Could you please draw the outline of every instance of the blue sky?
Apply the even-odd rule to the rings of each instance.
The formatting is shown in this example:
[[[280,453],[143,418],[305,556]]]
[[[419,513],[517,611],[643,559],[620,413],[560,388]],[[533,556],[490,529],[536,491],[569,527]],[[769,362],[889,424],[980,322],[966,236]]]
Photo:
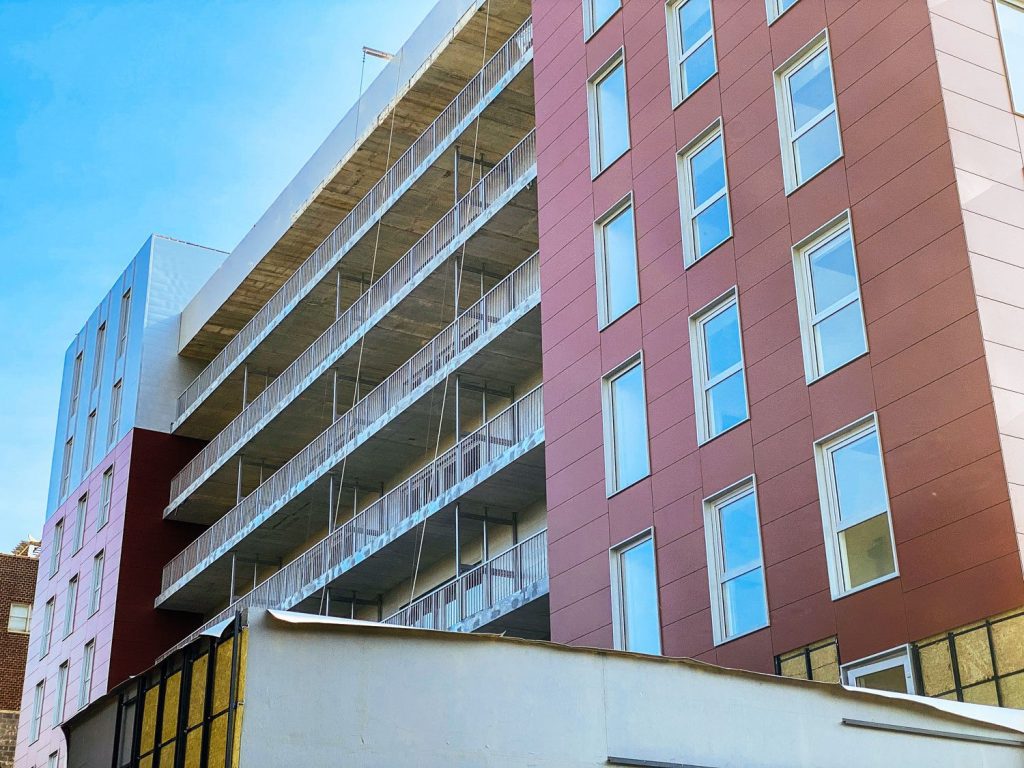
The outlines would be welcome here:
[[[64,352],[82,323],[150,233],[156,232],[225,250],[232,249],[352,104],[358,91],[363,45],[395,51],[429,10],[433,0],[390,0],[386,5],[366,0],[239,0],[79,3],[68,0],[0,0],[0,303],[0,483],[0,550],[9,550],[21,537],[41,532]],[[368,83],[383,64],[370,58],[365,75]]]

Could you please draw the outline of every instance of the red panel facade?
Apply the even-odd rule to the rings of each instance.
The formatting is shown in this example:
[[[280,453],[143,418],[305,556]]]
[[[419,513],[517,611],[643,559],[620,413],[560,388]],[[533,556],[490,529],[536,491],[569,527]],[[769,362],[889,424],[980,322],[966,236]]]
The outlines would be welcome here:
[[[549,520],[551,627],[553,641],[610,647],[613,643],[609,547],[651,527],[656,543],[663,652],[768,672],[776,655],[837,633],[844,662],[1024,605],[1024,583],[1000,451],[925,0],[802,0],[769,26],[764,0],[713,0],[718,74],[673,110],[664,0],[630,0],[586,42],[580,0],[537,0],[534,10],[540,236]],[[835,601],[830,594],[813,449],[813,442],[871,413],[878,414],[900,577]],[[791,247],[847,208],[851,213],[870,352],[810,385],[805,382]],[[715,648],[712,633],[702,500],[750,474],[756,478],[771,626]],[[784,188],[773,71],[827,27],[845,156],[788,196]],[[688,329],[689,316],[734,286],[738,292],[750,420],[698,447]],[[676,152],[721,117],[734,236],[687,269],[683,267]],[[645,368],[651,475],[611,498],[606,499],[600,377],[641,349]],[[634,199],[641,304],[602,331],[598,331],[593,222],[629,191]],[[625,55],[631,149],[596,178],[590,178],[586,80],[621,47]]]

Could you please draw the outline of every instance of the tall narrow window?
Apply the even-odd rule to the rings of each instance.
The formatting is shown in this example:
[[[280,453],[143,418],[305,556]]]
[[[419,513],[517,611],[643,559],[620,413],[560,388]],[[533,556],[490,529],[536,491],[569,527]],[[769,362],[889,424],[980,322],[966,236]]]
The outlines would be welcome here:
[[[19,634],[29,634],[30,628],[32,609],[32,605],[27,603],[11,602],[9,608],[8,624],[7,628],[8,632]]]
[[[52,631],[55,614],[55,597],[51,597],[46,603],[44,609],[44,614],[40,637],[40,643],[39,658],[43,658],[48,654],[52,641]]]
[[[31,727],[30,728],[30,742],[34,742],[39,739],[41,728],[41,724],[45,692],[45,679],[39,681],[35,686],[33,698]]]
[[[794,265],[807,381],[812,381],[831,372],[866,352],[867,344],[853,240],[848,214],[843,214],[794,247]]]
[[[815,453],[818,474],[820,503],[826,540],[826,553],[830,570],[830,580],[833,598],[879,582],[898,574],[882,457],[875,418],[871,416],[817,443]]]
[[[62,500],[68,493],[70,489],[70,481],[72,468],[74,437],[69,437],[65,443],[62,460],[60,487],[60,496]]]
[[[94,453],[96,430],[96,424],[97,412],[94,408],[89,414],[87,420],[85,441],[85,451],[82,470],[83,474],[87,473],[91,467]]]
[[[91,694],[91,687],[95,655],[95,638],[86,643],[84,647],[82,668],[79,687],[78,702],[78,710],[83,709],[89,702]]]
[[[583,0],[583,6],[585,38],[589,38],[608,21],[621,6],[621,0]]]
[[[689,266],[726,241],[732,234],[723,140],[720,119],[703,132],[678,155],[681,221],[683,235],[684,263]]]
[[[901,646],[889,651],[841,666],[843,683],[850,686],[901,693],[917,693],[908,646]]]
[[[710,440],[747,419],[748,411],[738,304],[734,288],[690,318],[690,334],[698,439],[702,443]]]
[[[614,645],[618,649],[653,654],[661,654],[660,624],[654,541],[652,535],[648,534],[616,547],[611,552]]]
[[[1019,114],[1024,115],[1024,3],[1019,0],[996,0],[995,6],[997,12],[998,26],[1007,73],[1013,110]]]
[[[112,445],[117,440],[120,423],[120,419],[122,403],[122,380],[119,379],[113,386],[111,394],[110,411],[110,421],[108,435],[108,445]]]
[[[83,353],[79,352],[74,359],[72,377],[71,390],[69,408],[69,422],[72,422],[77,413],[80,396],[83,362]]]
[[[77,602],[78,584],[79,580],[77,574],[69,580],[66,599],[63,629],[63,637],[67,637],[73,632]]]
[[[78,552],[83,546],[88,503],[88,494],[83,494],[78,501],[76,513],[75,525],[73,533],[73,546],[72,553]]]
[[[841,157],[842,149],[827,34],[823,32],[776,71],[776,95],[786,191],[791,192]]]
[[[123,293],[120,304],[120,309],[118,327],[118,338],[116,359],[121,359],[124,355],[126,351],[131,313],[131,290],[130,288]]]
[[[92,375],[91,389],[96,390],[101,380],[103,368],[106,337],[106,322],[101,322],[97,329],[95,352]]]
[[[92,616],[99,610],[101,598],[104,561],[104,552],[101,550],[93,559],[91,586],[90,594],[89,615]]]
[[[767,12],[767,16],[769,23],[773,22],[790,8],[794,6],[798,0],[766,0]]]
[[[620,50],[588,82],[590,141],[592,175],[597,175],[629,149],[629,135],[625,68],[623,54]]]
[[[49,756],[47,764],[47,768],[59,768],[59,752],[52,752]]]
[[[64,529],[64,520],[62,519],[56,522],[53,530],[49,574],[52,577],[58,572],[62,553],[62,544]]]
[[[638,355],[603,378],[603,404],[606,488],[609,496],[631,485],[649,474],[648,436],[642,360]]]
[[[105,526],[109,519],[112,497],[113,475],[114,469],[113,465],[105,470],[102,477],[100,503],[97,518],[97,531]]]
[[[713,76],[717,71],[713,17],[711,0],[674,0],[666,6],[668,16],[667,25],[671,66],[671,82],[674,105],[682,102]]]
[[[55,698],[52,715],[52,725],[56,728],[63,720],[66,695],[69,672],[69,661],[65,660],[58,669],[57,683],[55,693]]]
[[[639,296],[635,234],[633,210],[631,197],[627,197],[597,221],[595,225],[595,249],[597,265],[598,301],[599,324],[602,328],[617,319],[638,304]]]
[[[715,643],[721,643],[764,627],[768,625],[768,612],[759,521],[754,484],[752,477],[704,502],[705,528]]]

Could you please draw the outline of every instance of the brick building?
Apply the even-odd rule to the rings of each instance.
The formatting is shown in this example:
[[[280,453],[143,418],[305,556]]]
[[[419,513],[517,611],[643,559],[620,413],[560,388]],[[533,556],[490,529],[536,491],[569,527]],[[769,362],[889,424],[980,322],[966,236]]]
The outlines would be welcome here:
[[[7,620],[0,633],[0,768],[9,768],[13,765],[19,712],[29,641],[29,633],[38,566],[38,541],[24,541],[10,553],[0,553],[0,616]]]

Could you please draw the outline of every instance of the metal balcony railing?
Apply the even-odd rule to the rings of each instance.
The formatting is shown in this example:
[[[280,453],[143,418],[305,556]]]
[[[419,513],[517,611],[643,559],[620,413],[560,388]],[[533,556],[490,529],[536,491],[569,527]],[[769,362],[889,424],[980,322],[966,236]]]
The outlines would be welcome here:
[[[548,578],[547,555],[547,530],[534,535],[418,599],[383,621],[387,624],[433,629],[449,630],[482,612],[496,607],[532,586],[543,582]]]
[[[496,415],[482,426],[329,534],[325,538],[214,616],[178,645],[186,645],[217,624],[250,607],[285,609],[291,608],[355,565],[354,556],[366,549],[360,561],[391,542],[433,503],[439,508],[455,499],[447,497],[468,479],[474,487],[542,440],[543,428],[542,388],[537,387]]]
[[[377,322],[440,265],[460,243],[535,175],[535,131],[531,132],[515,147],[386,272],[378,279],[314,342],[185,466],[172,480],[169,510],[177,506],[272,418],[297,397],[347,351]]]
[[[337,419],[334,423],[202,534],[165,566],[162,577],[162,594],[217,553],[222,553],[316,480],[324,475],[381,426],[392,419],[539,302],[539,258],[536,252],[497,284],[386,379]]]
[[[525,66],[532,56],[532,19],[528,18],[430,125],[263,306],[188,386],[177,400],[177,425],[230,373],[294,306],[316,286],[344,254],[436,158]]]

